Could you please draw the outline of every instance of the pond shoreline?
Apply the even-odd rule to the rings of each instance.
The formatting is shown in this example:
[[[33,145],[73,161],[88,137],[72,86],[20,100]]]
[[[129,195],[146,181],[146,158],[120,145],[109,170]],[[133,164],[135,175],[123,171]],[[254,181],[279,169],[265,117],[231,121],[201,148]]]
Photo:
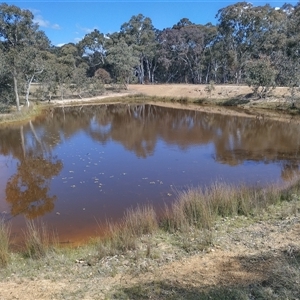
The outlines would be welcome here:
[[[140,231],[133,248],[107,253],[110,241],[104,241],[102,245],[94,241],[84,246],[70,249],[66,248],[48,249],[37,257],[24,258],[21,254],[11,254],[8,265],[0,270],[0,284],[1,296],[7,299],[85,299],[140,299],[142,295],[146,299],[171,299],[164,296],[171,295],[173,299],[199,299],[224,299],[224,295],[229,299],[247,299],[248,295],[259,295],[263,300],[272,293],[273,298],[282,298],[293,299],[299,295],[298,282],[300,275],[299,265],[300,261],[300,242],[298,238],[300,231],[300,210],[299,191],[296,187],[285,195],[287,201],[267,206],[252,215],[236,215],[217,218],[210,229],[191,227],[168,232],[150,227],[141,235],[149,222],[141,210],[142,226],[135,224]],[[121,229],[121,236],[116,238],[125,238],[128,246],[133,242],[126,234],[129,224],[133,225],[132,219],[124,223],[126,228]],[[150,210],[145,210],[148,217]]]
[[[42,110],[54,106],[72,106],[96,104],[131,103],[135,101],[147,103],[151,102],[156,104],[174,108],[178,107],[183,108],[188,104],[190,108],[208,112],[223,113],[230,111],[232,115],[237,115],[253,117],[261,120],[265,117],[291,121],[300,114],[298,109],[289,109],[290,105],[288,100],[289,94],[288,88],[284,87],[278,87],[265,99],[255,99],[251,97],[252,90],[247,86],[225,85],[216,85],[214,91],[209,95],[205,90],[206,85],[176,84],[156,84],[154,85],[129,85],[127,90],[120,92],[108,92],[102,95],[88,98],[76,98],[61,100],[53,100],[50,102],[43,102],[38,105],[34,104],[34,107],[40,107],[31,113],[30,109],[23,107],[22,113],[4,114],[0,115],[0,124],[24,121],[37,114]],[[144,95],[148,99],[141,99]]]

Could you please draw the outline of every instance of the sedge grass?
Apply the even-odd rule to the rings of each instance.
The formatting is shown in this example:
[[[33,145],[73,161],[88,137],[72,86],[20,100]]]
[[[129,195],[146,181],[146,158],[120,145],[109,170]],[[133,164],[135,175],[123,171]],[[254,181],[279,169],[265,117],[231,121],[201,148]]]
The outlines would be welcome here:
[[[260,189],[243,186],[237,187],[220,182],[216,182],[209,187],[203,189],[199,188],[191,188],[186,191],[179,192],[177,199],[170,207],[166,207],[164,217],[162,220],[162,226],[165,230],[173,232],[177,230],[183,231],[191,226],[203,229],[210,229],[213,225],[218,217],[231,217],[239,215],[243,215],[247,216],[256,214],[270,205],[274,205],[283,200],[288,200],[288,196],[291,192],[283,191],[274,186],[268,188]]]
[[[158,229],[158,223],[156,214],[153,207],[149,206],[142,207],[138,207],[134,210],[129,208],[125,213],[123,218],[121,222],[117,224],[113,224],[108,222],[107,226],[108,228],[108,233],[106,237],[100,241],[99,248],[99,256],[102,257],[109,255],[114,255],[118,253],[136,249],[137,243],[137,238],[145,234],[151,234]]]
[[[46,256],[47,252],[51,249],[55,248],[58,244],[56,236],[50,234],[44,223],[38,223],[31,220],[26,221],[26,230],[24,231],[25,247],[25,256],[35,259],[39,259]]]
[[[0,267],[3,267],[7,265],[9,261],[10,255],[9,247],[10,239],[10,228],[9,224],[5,223],[3,219],[0,219]]]

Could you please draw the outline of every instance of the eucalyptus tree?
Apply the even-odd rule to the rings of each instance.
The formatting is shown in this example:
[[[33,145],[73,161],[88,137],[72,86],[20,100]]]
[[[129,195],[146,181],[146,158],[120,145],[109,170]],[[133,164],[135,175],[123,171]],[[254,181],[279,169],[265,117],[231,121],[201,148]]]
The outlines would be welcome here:
[[[85,35],[83,39],[77,44],[78,47],[81,52],[82,57],[86,59],[89,66],[89,73],[90,75],[94,75],[95,70],[99,68],[104,66],[106,62],[106,45],[108,38],[102,33],[99,30],[95,29],[95,30]]]
[[[173,78],[173,79],[186,82],[198,83],[202,83],[204,77],[207,77],[208,68],[206,58],[206,53],[212,45],[217,33],[216,27],[211,24],[201,25],[194,24],[186,18],[184,18],[171,28],[166,29],[162,31],[159,37],[160,47],[160,62],[168,69],[169,75],[169,79]]]
[[[56,81],[60,95],[62,101],[66,96],[66,94],[72,83],[73,74],[76,69],[81,58],[78,54],[78,48],[72,43],[64,45],[58,49],[57,54],[53,62],[53,66],[55,69]]]
[[[51,101],[52,97],[56,95],[58,90],[57,73],[56,74],[58,67],[59,69],[58,62],[58,56],[50,51],[44,53],[44,62],[43,60],[44,67],[44,71],[41,73],[37,75],[37,80],[39,84],[37,89],[35,93],[37,98],[41,100],[46,100]]]
[[[289,87],[291,93],[290,97],[293,103],[299,97],[300,91],[300,35],[299,31],[300,21],[300,2],[295,7],[286,4],[281,8],[286,14],[287,32],[286,37],[287,35],[286,53],[285,51],[284,59],[281,65],[281,71],[282,79],[284,84]]]
[[[2,49],[1,48],[1,42],[0,44],[0,103],[6,104],[10,102],[11,100],[11,96],[13,93],[13,87],[12,89],[13,84],[12,79],[8,70],[7,62],[6,62],[4,53]]]
[[[275,80],[277,73],[275,67],[273,66],[269,57],[265,56],[258,59],[249,61],[245,66],[246,76],[246,81],[248,85],[252,87],[254,94],[262,98],[266,97],[269,92],[276,87]]]
[[[19,69],[21,72],[22,77],[20,79],[20,83],[22,83],[25,95],[25,101],[27,106],[29,106],[29,97],[31,85],[38,76],[44,72],[46,66],[45,62],[47,55],[47,50],[50,44],[50,42],[43,32],[37,32],[36,39],[36,43],[33,45],[29,45],[25,48],[24,48],[19,56]]]
[[[23,10],[16,6],[3,3],[0,6],[0,35],[1,45],[8,70],[12,79],[15,102],[18,110],[20,110],[20,80],[24,79],[24,62],[32,63],[32,51],[36,50],[37,51],[49,46],[48,40],[45,44],[46,37],[42,32],[38,30],[38,25],[33,20],[33,14],[28,10]],[[32,76],[37,72],[41,71],[42,68],[37,59],[37,66],[34,62],[30,67],[32,70],[26,73],[27,80],[26,78],[27,85],[30,85]],[[43,35],[43,42],[40,44],[40,39]]]
[[[132,16],[130,20],[121,26],[120,35],[124,40],[128,46],[132,46],[134,51],[135,56],[139,59],[139,63],[137,69],[138,81],[143,84],[145,80],[145,72],[147,75],[147,80],[151,83],[154,79],[154,74],[156,67],[155,61],[157,53],[156,54],[157,45],[155,31],[155,29],[150,18],[146,17],[141,14]]]
[[[251,10],[253,6],[252,4],[245,2],[240,2],[228,6],[218,11],[217,15],[219,22],[219,31],[220,37],[218,38],[222,41],[223,45],[224,56],[227,58],[222,60],[227,64],[223,66],[223,71],[231,71],[227,74],[223,77],[230,80],[235,77],[235,83],[240,83],[242,78],[242,72],[243,66],[249,55],[248,49],[249,43],[249,32],[252,28],[251,23],[249,16],[249,10]]]
[[[282,10],[273,8],[268,4],[261,6],[254,6],[250,3],[246,2],[240,2],[228,6],[218,11],[217,15],[219,22],[218,26],[219,30],[219,40],[222,45],[224,56],[223,60],[228,64],[222,70],[229,72],[224,76],[239,84],[243,80],[245,65],[252,59],[256,59],[263,55],[269,55],[273,64],[278,64],[286,43],[286,14]]]
[[[135,55],[133,45],[129,46],[122,37],[118,40],[114,40],[116,41],[111,45],[107,51],[107,59],[108,63],[112,65],[114,77],[127,89],[127,85],[130,81],[134,74],[134,69],[138,67],[140,63],[139,59]]]

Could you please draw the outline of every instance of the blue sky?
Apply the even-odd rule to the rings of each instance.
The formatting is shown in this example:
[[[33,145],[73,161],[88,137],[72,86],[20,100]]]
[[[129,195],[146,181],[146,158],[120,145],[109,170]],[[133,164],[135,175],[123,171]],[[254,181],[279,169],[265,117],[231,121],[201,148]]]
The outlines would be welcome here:
[[[149,1],[139,1],[135,0],[129,1],[120,0],[116,1],[95,1],[37,1],[33,0],[31,1],[6,1],[7,4],[15,5],[23,9],[29,9],[34,13],[35,21],[39,23],[41,31],[42,29],[51,41],[53,45],[59,45],[70,42],[77,42],[94,29],[97,29],[104,34],[119,31],[122,24],[129,21],[132,16],[141,13],[146,17],[150,17],[155,28],[162,29],[167,27],[171,27],[183,18],[188,18],[193,22],[197,24],[205,24],[209,22],[215,24],[217,21],[215,17],[219,9],[240,1],[210,1],[206,0],[183,1],[173,0],[159,1],[155,0]],[[268,3],[274,7],[280,7],[286,2],[294,5],[299,1],[248,1],[256,6]]]

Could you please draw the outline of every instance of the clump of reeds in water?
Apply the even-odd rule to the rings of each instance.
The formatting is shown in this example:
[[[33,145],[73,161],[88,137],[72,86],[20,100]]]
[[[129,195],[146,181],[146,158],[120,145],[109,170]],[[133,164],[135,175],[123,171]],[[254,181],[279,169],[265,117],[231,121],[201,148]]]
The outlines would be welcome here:
[[[3,219],[0,219],[0,267],[3,267],[7,265],[9,261],[10,255],[9,249],[10,237],[10,225],[6,223],[5,222]]]

